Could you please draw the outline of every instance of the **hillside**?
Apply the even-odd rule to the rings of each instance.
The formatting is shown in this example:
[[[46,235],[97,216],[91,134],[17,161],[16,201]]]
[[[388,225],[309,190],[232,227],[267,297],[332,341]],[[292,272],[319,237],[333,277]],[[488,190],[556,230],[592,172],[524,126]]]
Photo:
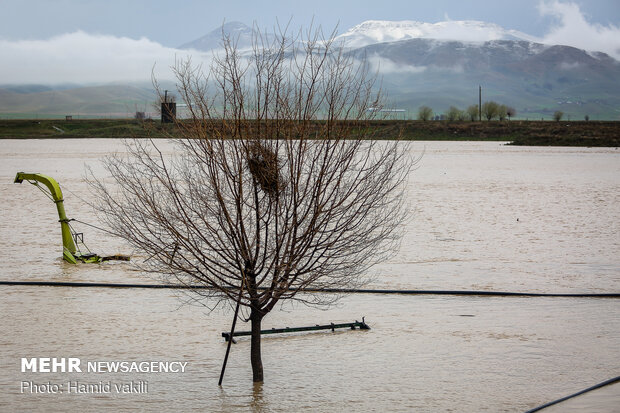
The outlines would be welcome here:
[[[107,117],[127,117],[133,115],[137,111],[151,112],[156,98],[152,88],[130,85],[105,85],[93,87],[74,87],[63,89],[35,87],[9,88],[0,88],[0,115],[16,117],[63,117],[67,115],[82,115]]]

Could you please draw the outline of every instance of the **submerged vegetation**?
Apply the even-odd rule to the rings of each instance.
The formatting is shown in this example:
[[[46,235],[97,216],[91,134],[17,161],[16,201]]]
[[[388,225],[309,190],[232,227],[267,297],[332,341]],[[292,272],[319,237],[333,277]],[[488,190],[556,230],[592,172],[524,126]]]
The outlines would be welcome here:
[[[377,131],[377,137],[381,139],[391,139],[401,134],[401,139],[410,140],[482,140],[507,141],[517,145],[620,147],[620,122],[614,121],[502,121],[432,121],[384,120],[376,121],[380,126]],[[99,120],[0,120],[0,139],[95,138],[163,138],[175,133],[173,125],[162,126],[159,121],[141,121],[133,119]]]

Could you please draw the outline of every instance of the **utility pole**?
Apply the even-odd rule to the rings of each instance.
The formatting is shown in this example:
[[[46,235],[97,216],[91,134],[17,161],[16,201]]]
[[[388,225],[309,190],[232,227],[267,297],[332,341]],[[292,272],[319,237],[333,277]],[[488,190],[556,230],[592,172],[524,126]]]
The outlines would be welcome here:
[[[479,85],[479,120],[480,122],[482,118],[481,105],[481,85]]]

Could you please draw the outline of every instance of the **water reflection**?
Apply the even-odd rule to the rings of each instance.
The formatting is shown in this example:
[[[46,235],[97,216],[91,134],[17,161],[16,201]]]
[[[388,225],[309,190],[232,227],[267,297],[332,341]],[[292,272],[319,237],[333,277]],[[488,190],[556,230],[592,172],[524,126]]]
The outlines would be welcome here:
[[[260,413],[268,411],[266,403],[264,399],[263,392],[263,383],[253,383],[253,389],[252,400],[250,406],[254,412],[260,412]]]

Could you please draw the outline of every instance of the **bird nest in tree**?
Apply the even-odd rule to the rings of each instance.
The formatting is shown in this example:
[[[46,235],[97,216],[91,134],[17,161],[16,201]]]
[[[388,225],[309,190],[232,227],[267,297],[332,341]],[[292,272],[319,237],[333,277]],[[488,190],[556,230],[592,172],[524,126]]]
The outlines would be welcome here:
[[[252,175],[263,191],[270,195],[277,195],[281,185],[278,166],[278,157],[274,150],[268,147],[264,144],[260,142],[253,142],[248,145],[248,155],[247,157],[248,167]]]

